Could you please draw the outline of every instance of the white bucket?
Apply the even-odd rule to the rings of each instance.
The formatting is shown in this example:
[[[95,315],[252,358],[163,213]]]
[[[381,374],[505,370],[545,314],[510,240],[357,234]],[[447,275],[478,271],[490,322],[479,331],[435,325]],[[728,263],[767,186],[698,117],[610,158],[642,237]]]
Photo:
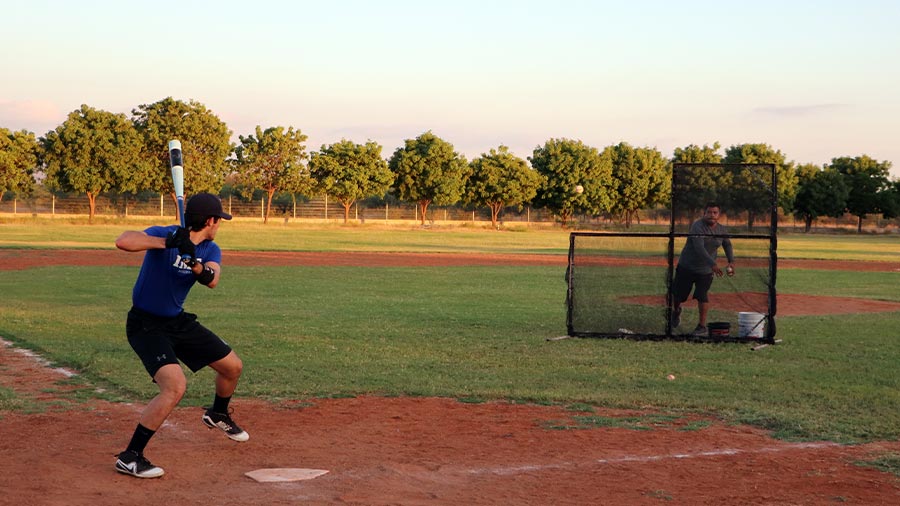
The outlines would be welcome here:
[[[765,315],[754,312],[738,312],[738,336],[748,338],[763,338],[765,334]]]

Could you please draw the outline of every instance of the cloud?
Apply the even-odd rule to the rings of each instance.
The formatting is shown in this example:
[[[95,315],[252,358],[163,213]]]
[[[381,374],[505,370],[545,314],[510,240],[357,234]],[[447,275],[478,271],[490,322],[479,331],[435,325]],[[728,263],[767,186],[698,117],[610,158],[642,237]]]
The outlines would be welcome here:
[[[0,101],[0,125],[11,130],[25,129],[40,134],[56,126],[65,119],[65,115],[55,103],[49,101],[32,100],[28,101]]]
[[[784,106],[759,107],[752,110],[753,114],[786,118],[794,118],[807,117],[826,113],[848,108],[849,104],[833,103],[826,103],[823,104]]]

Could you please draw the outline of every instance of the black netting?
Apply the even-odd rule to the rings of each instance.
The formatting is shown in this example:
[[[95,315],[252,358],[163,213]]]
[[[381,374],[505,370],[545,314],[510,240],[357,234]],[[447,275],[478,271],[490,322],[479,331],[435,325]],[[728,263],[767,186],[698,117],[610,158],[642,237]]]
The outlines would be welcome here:
[[[571,235],[570,258],[566,279],[568,286],[568,329],[570,335],[592,337],[679,338],[687,339],[774,341],[776,304],[775,294],[776,260],[774,168],[770,165],[676,165],[673,172],[672,220],[668,232],[627,234],[575,232]],[[734,276],[715,277],[709,292],[708,327],[714,331],[700,337],[692,334],[699,318],[698,303],[691,297],[682,306],[680,325],[674,326],[672,317],[673,297],[672,282],[686,242],[714,237],[708,234],[691,231],[691,224],[700,218],[708,203],[717,203],[722,212],[715,234],[719,235],[726,231],[732,246],[735,270]],[[727,262],[724,248],[718,248],[718,264],[723,270]]]

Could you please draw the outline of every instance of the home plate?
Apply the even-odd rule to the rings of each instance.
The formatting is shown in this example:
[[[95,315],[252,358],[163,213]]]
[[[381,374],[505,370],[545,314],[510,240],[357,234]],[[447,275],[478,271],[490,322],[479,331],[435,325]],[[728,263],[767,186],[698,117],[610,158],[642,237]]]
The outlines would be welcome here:
[[[286,482],[307,480],[315,478],[330,472],[327,470],[296,468],[263,468],[245,473],[245,475],[259,482]]]

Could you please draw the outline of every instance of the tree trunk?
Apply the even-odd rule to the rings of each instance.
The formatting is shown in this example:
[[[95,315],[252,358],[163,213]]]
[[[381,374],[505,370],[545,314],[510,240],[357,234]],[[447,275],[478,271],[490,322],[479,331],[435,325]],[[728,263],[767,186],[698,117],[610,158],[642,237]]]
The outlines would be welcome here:
[[[264,224],[267,224],[271,209],[271,205],[275,191],[274,187],[273,189],[267,190],[267,200],[265,213],[264,218]]]
[[[805,224],[805,233],[809,233],[811,229],[812,220],[812,216],[810,215],[806,215],[804,220]]]
[[[350,209],[352,206],[354,202],[353,200],[347,201],[345,201],[341,199],[340,201],[344,209],[344,224],[348,224],[349,220],[349,215]]]
[[[490,203],[489,206],[491,211],[492,221],[492,227],[495,229],[499,229],[498,223],[499,215],[502,208],[502,203]]]
[[[420,221],[421,225],[425,225],[427,209],[431,202],[431,200],[420,200],[419,203],[421,214]]]
[[[863,216],[859,214],[858,219],[858,223],[857,232],[860,233],[861,233],[862,229]]]
[[[89,223],[93,223],[92,222],[95,212],[96,199],[96,195],[92,192],[87,192],[87,196],[89,200]]]

